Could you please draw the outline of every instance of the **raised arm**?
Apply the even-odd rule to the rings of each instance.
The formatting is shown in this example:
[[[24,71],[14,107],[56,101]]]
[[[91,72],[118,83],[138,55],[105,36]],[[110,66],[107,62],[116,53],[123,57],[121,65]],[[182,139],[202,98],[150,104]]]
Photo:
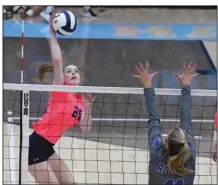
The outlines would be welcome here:
[[[155,93],[153,88],[145,88],[144,91],[144,96],[145,96],[148,113],[149,118],[148,125],[148,130],[149,128],[148,134],[149,148],[156,148],[158,145],[157,141],[158,142],[162,142],[161,130],[160,123],[160,119],[159,119],[156,107],[156,102]]]
[[[138,75],[132,75],[137,78],[138,78],[142,85],[144,89],[144,94],[146,102],[149,117],[148,126],[148,130],[149,128],[148,135],[148,142],[150,153],[153,156],[160,156],[162,155],[163,147],[163,143],[161,134],[160,121],[160,120],[157,113],[156,102],[155,93],[153,88],[152,87],[152,81],[153,77],[158,73],[149,74],[149,63],[147,62],[145,70],[141,63],[138,64],[140,65],[136,67],[136,72],[137,70]]]
[[[64,81],[63,72],[62,61],[62,57],[61,50],[56,37],[56,32],[53,30],[52,25],[52,17],[50,18],[49,27],[49,31],[50,35],[49,42],[51,54],[53,67],[54,67],[54,79],[53,84],[58,85],[62,85]]]
[[[183,85],[181,98],[180,107],[180,127],[188,132],[192,134],[192,129],[191,112],[191,105],[192,101],[191,96],[191,87],[188,85]]]
[[[195,71],[196,65],[192,65],[191,61],[187,66],[185,62],[183,64],[183,74],[181,75],[175,74],[176,76],[183,85],[182,90],[181,96],[180,111],[180,127],[185,130],[189,133],[192,134],[192,130],[191,111],[191,105],[192,101],[191,96],[191,83],[193,78],[199,75],[197,74],[191,74]]]

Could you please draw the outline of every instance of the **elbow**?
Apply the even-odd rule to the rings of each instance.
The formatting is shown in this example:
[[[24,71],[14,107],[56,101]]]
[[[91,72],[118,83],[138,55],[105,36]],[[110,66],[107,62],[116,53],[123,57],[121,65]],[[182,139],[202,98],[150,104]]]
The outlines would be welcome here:
[[[91,126],[80,126],[82,132],[87,133],[89,133],[91,130]]]
[[[91,126],[89,126],[86,130],[85,132],[88,133],[91,131]]]
[[[60,66],[62,63],[62,59],[59,57],[55,57],[57,58],[53,58],[52,61],[53,65],[56,66]]]
[[[91,122],[89,121],[84,121],[86,122],[81,122],[80,124],[80,128],[82,132],[89,133],[91,130]]]

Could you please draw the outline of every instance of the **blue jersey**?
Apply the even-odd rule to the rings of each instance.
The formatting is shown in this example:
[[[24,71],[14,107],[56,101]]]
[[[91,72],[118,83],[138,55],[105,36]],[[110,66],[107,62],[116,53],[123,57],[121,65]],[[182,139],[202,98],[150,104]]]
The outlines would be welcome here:
[[[191,115],[190,117],[191,111],[191,89],[189,85],[184,85],[182,89],[182,94],[180,106],[180,127],[186,131],[188,135],[189,139],[189,146],[191,151],[191,155],[189,159],[185,165],[185,167],[193,171],[192,173],[186,176],[179,176],[171,173],[167,167],[168,153],[164,149],[164,144],[161,133],[160,120],[157,114],[156,105],[155,93],[153,88],[144,89],[144,93],[146,101],[148,112],[149,118],[148,125],[149,129],[148,138],[148,142],[150,158],[149,163],[149,184],[152,185],[192,185],[194,181],[195,173],[196,149],[195,139],[192,134],[192,128]]]

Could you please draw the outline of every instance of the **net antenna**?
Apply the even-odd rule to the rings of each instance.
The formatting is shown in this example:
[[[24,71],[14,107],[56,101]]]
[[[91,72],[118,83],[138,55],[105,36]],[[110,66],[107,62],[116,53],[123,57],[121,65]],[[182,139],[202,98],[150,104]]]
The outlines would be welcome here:
[[[10,160],[10,167],[15,170],[11,170],[11,183],[13,184],[17,184],[19,181],[19,184],[23,184],[22,181],[25,183],[24,179],[25,179],[21,172],[23,168],[22,165],[22,159],[21,161],[23,151],[22,144],[22,137],[23,133],[22,126],[22,117],[23,113],[21,112],[20,129],[20,138],[19,157],[19,174],[18,178],[20,179],[17,179],[16,170],[15,172],[16,166],[15,157],[16,159],[15,153],[16,153],[15,149],[16,137],[13,139],[11,139],[11,143],[12,147],[10,147],[10,153],[12,160]],[[23,5],[21,8],[21,44],[20,63],[20,69],[21,73],[20,78],[21,76],[20,83],[23,84],[24,68],[24,25],[25,9]],[[15,127],[11,127],[11,135],[13,138],[16,134],[16,130]],[[22,96],[23,92],[21,90],[21,103],[22,101]],[[21,109],[22,111],[22,102],[21,104]]]
[[[27,184],[28,182],[28,158],[29,138],[30,133],[29,132],[29,91],[27,90],[22,90],[21,93],[21,109],[20,114],[21,112],[20,119],[21,117],[20,124],[20,141],[19,168],[19,184]],[[21,84],[25,83],[24,82],[24,26],[25,10],[24,6],[22,6],[21,13],[22,22],[21,26],[22,30],[21,37],[21,57],[20,61],[21,79]]]
[[[18,181],[20,185],[21,183],[22,185],[21,171],[22,161],[21,163],[22,149],[22,115],[21,113],[20,128],[20,139],[19,156],[19,179],[17,179],[16,170],[15,172],[16,167],[16,163],[15,158],[16,158],[15,153],[16,153],[15,149],[16,137],[14,137],[16,135],[16,131],[15,127],[11,127],[11,136],[15,138],[11,139],[11,143],[12,147],[10,147],[10,155],[12,159],[11,161],[10,159],[10,165],[13,170],[11,170],[11,183],[13,184],[17,184]],[[24,18],[25,10],[23,5],[21,8],[21,44],[20,63],[21,79],[20,83],[23,84],[24,64]],[[22,109],[22,103],[21,104],[21,111]],[[22,97],[22,91],[21,93],[21,99]],[[22,102],[22,98],[21,101]]]

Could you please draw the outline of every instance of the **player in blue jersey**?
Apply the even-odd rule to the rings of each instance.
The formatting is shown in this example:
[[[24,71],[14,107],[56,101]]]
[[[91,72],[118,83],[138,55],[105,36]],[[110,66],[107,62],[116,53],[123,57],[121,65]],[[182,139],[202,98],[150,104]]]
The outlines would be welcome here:
[[[148,111],[149,116],[148,127],[149,128],[148,135],[148,142],[150,155],[149,168],[149,185],[189,185],[193,185],[195,174],[196,150],[196,146],[194,137],[192,132],[191,111],[191,85],[192,79],[199,74],[193,74],[196,66],[191,63],[190,62],[187,66],[184,62],[183,67],[183,74],[180,75],[176,74],[176,76],[182,84],[181,100],[180,107],[180,128],[177,128],[170,130],[167,139],[163,141],[161,133],[160,120],[157,113],[156,105],[156,101],[154,88],[152,88],[152,79],[158,73],[149,74],[149,64],[147,61],[145,69],[141,63],[136,67],[137,75],[132,75],[140,81],[144,89],[144,94]]]

